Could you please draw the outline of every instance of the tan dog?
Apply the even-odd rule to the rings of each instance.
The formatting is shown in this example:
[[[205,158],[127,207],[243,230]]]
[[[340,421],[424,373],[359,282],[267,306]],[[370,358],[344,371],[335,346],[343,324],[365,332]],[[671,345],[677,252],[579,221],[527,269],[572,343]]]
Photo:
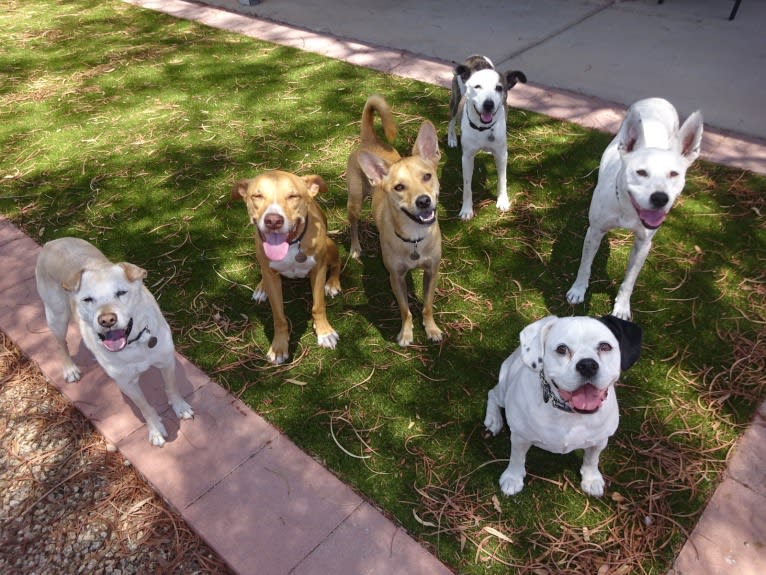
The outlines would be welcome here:
[[[146,422],[151,445],[162,447],[168,435],[157,411],[146,399],[139,384],[139,376],[151,367],[157,367],[163,377],[168,400],[179,420],[193,418],[193,411],[177,390],[175,371],[176,362],[171,331],[155,299],[143,283],[147,271],[130,263],[112,263],[95,247],[82,239],[66,237],[46,242],[38,257],[35,272],[37,289],[44,305],[47,322],[56,340],[66,382],[77,382],[82,374],[71,358],[66,339],[71,312],[74,311],[83,341],[107,374],[114,379],[119,388],[140,410]]]
[[[402,326],[396,341],[404,348],[413,342],[413,324],[407,296],[406,273],[415,268],[423,268],[423,324],[430,341],[441,341],[442,333],[433,319],[433,302],[441,254],[441,235],[436,212],[439,193],[437,172],[440,155],[436,131],[431,121],[424,121],[420,129],[410,157],[402,158],[391,146],[376,137],[374,125],[374,111],[380,115],[386,137],[390,142],[396,134],[396,128],[390,108],[381,96],[373,95],[368,98],[362,115],[360,148],[350,155],[347,168],[348,188],[348,215],[351,227],[351,257],[359,258],[361,251],[358,236],[358,225],[363,197],[372,191],[372,213],[378,229],[383,260],[390,275],[390,283],[400,309]]]
[[[325,295],[334,296],[340,293],[340,261],[336,244],[328,237],[326,217],[313,198],[321,191],[326,191],[327,187],[321,177],[314,175],[302,177],[283,171],[270,171],[251,179],[238,182],[232,192],[232,198],[244,198],[251,223],[258,228],[255,236],[256,254],[261,270],[261,280],[252,295],[256,302],[270,301],[274,324],[274,335],[267,357],[275,364],[283,363],[289,356],[289,329],[283,306],[283,296],[280,274],[289,278],[310,278],[313,299],[312,314],[319,347],[334,348],[340,338],[326,318]]]

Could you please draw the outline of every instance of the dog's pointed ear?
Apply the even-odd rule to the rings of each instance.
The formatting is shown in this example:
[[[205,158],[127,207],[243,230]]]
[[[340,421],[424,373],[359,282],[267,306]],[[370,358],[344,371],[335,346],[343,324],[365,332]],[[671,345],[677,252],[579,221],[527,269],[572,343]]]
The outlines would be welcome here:
[[[703,119],[701,111],[697,110],[687,118],[679,130],[678,135],[678,140],[679,152],[686,160],[687,166],[692,164],[696,160],[700,153],[703,130]]]
[[[506,89],[509,90],[513,88],[517,83],[527,83],[527,77],[522,71],[514,70],[505,72],[504,77],[506,84]]]
[[[551,315],[543,318],[525,327],[520,334],[521,349],[521,356],[523,363],[538,373],[543,370],[543,361],[545,337],[552,325],[559,317]]]
[[[61,286],[65,291],[70,292],[76,292],[79,290],[82,274],[86,270],[81,269],[74,272],[61,282]]]
[[[244,199],[245,197],[250,180],[248,179],[243,179],[235,183],[231,191],[230,198],[232,200],[237,200]]]
[[[413,155],[417,155],[422,158],[437,165],[441,156],[438,144],[438,137],[434,125],[429,121],[425,119],[420,128],[413,149]]]
[[[302,177],[308,191],[309,195],[313,198],[319,193],[326,193],[328,189],[327,185],[321,176],[317,175],[307,175]]]
[[[140,267],[130,263],[124,262],[116,264],[122,268],[127,278],[130,282],[141,281],[147,276],[147,271]]]
[[[624,371],[630,368],[639,359],[642,345],[642,329],[636,324],[630,321],[620,319],[612,315],[605,315],[598,319],[610,329],[618,341],[620,346],[621,360],[621,370]]]
[[[620,128],[619,135],[618,150],[621,156],[632,152],[641,146],[643,141],[643,125],[639,114],[634,110],[630,108]]]
[[[389,171],[388,166],[385,161],[374,154],[366,151],[360,151],[357,157],[358,164],[367,177],[372,185],[375,186],[381,183]]]

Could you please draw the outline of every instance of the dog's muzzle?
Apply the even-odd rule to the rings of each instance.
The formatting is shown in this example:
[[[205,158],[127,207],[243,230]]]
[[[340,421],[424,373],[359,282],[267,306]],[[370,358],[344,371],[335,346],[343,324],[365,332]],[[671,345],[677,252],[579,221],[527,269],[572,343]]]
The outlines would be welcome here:
[[[97,334],[104,348],[111,352],[118,352],[124,349],[128,344],[128,339],[133,327],[133,319],[131,318],[125,329],[112,329],[103,333],[99,332]]]
[[[647,209],[641,208],[635,200],[632,194],[628,192],[631,203],[635,210],[642,224],[648,229],[653,230],[660,227],[667,215],[667,211],[664,208],[667,204],[669,200],[667,195],[663,192],[655,192],[649,197],[652,204],[660,207],[660,209]],[[662,201],[664,196],[664,202]]]

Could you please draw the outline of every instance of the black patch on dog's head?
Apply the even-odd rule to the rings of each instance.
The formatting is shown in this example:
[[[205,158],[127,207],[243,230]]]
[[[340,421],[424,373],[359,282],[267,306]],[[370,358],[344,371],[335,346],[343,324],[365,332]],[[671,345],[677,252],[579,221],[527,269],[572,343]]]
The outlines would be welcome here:
[[[618,318],[612,315],[605,315],[598,319],[608,327],[616,337],[620,346],[621,358],[621,370],[624,371],[631,367],[640,357],[642,342],[642,329],[635,323]]]

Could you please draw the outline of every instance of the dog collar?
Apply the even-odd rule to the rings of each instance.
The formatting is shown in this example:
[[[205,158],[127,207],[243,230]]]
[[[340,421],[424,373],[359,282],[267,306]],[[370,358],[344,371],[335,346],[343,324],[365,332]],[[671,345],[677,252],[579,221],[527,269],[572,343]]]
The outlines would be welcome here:
[[[484,131],[492,129],[496,123],[496,121],[491,124],[487,126],[479,126],[475,124],[469,119],[469,123],[470,127],[478,131]]]
[[[126,345],[130,345],[130,344],[140,340],[145,333],[151,333],[147,325],[138,334],[135,338],[128,340]],[[152,335],[147,342],[147,347],[151,348],[155,347],[157,343],[157,338]],[[129,323],[129,327],[128,334],[132,328],[133,322],[132,317]]]
[[[307,213],[304,221],[304,225],[303,229],[297,238],[289,242],[290,245],[299,244],[303,238],[307,230],[309,221],[309,214]],[[295,262],[301,263],[306,261],[307,257],[304,253],[300,251],[300,245],[298,251],[295,256]]]
[[[419,243],[424,239],[423,237],[416,239],[409,239],[402,236],[395,230],[394,231],[395,235],[401,240],[407,243],[413,243],[413,251],[410,255],[410,259],[414,261],[418,260],[421,257],[417,249]]]
[[[547,403],[551,402],[552,406],[560,410],[572,414],[573,410],[569,404],[562,399],[554,389],[557,388],[555,382],[548,382],[545,377],[543,369],[540,372],[540,379],[544,402]]]

